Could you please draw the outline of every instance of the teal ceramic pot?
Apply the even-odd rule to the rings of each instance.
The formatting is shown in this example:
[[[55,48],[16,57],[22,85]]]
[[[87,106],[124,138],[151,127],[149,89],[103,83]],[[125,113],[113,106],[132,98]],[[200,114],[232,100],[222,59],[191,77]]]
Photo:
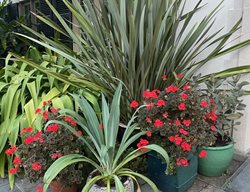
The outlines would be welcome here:
[[[198,172],[202,175],[211,177],[220,176],[227,170],[230,165],[233,158],[234,148],[234,144],[228,144],[230,145],[215,147],[203,147],[203,148],[207,153],[207,158],[199,158],[198,167]]]
[[[150,152],[148,156],[148,176],[157,186],[161,191],[166,192],[184,192],[191,187],[197,175],[198,164],[198,160],[197,156],[192,156],[189,162],[189,166],[187,167],[180,167],[177,169],[177,173],[174,175],[166,175],[165,172],[166,168],[166,164],[163,164],[161,159],[154,152]]]

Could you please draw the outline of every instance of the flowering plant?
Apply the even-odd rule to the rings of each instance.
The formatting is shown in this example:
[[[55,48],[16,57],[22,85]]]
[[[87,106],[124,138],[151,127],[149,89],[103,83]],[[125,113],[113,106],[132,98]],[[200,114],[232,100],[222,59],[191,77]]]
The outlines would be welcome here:
[[[204,96],[198,87],[195,83],[190,82],[181,88],[174,85],[169,86],[164,91],[156,90],[150,91],[148,90],[144,92],[144,96],[146,107],[139,112],[139,124],[142,129],[147,131],[150,136],[152,132],[151,140],[150,141],[164,147],[170,156],[172,161],[169,167],[169,172],[174,173],[177,166],[188,166],[189,162],[188,156],[193,151],[195,152],[196,147],[201,146],[207,146],[212,144],[216,140],[214,135],[216,130],[214,124],[217,118],[217,116],[212,106],[213,101]],[[206,157],[206,152],[202,150],[199,154],[199,158]],[[130,107],[136,107],[134,105]]]
[[[10,174],[16,174],[19,170],[24,170],[25,176],[32,182],[36,182],[42,177],[43,177],[47,169],[58,159],[65,155],[76,153],[84,153],[83,143],[79,140],[78,136],[73,134],[67,129],[63,125],[55,124],[50,124],[46,129],[39,131],[35,131],[32,127],[25,128],[21,130],[20,134],[23,140],[23,144],[17,147],[13,146],[5,152],[9,156],[13,155],[13,168],[9,170]],[[57,176],[56,180],[59,180],[63,184],[67,186],[74,184],[81,184],[88,175],[88,169],[83,163],[79,163],[67,167]],[[83,135],[81,131],[77,129],[77,125],[75,121],[69,116],[59,116],[57,109],[52,107],[50,102],[44,102],[44,106],[41,110],[40,108],[36,110],[37,119],[41,119],[43,124],[50,120],[54,120],[59,119],[64,121],[68,124],[74,127],[79,135]]]

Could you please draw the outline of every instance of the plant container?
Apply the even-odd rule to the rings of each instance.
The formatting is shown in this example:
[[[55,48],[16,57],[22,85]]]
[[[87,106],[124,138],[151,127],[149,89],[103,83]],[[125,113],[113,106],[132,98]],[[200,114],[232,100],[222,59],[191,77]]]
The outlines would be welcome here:
[[[126,181],[123,183],[124,189],[125,187],[125,192],[134,192],[134,185],[133,181],[129,176]],[[99,186],[95,183],[91,188],[89,192],[107,192],[107,188],[102,186]],[[94,172],[91,172],[88,178],[88,180],[90,180],[96,172],[96,170],[92,171]],[[111,192],[118,192],[115,187],[111,187]]]
[[[51,192],[77,192],[78,188],[78,186],[76,184],[71,186],[64,186],[61,182],[57,181],[52,181],[50,184],[50,186]]]
[[[172,175],[166,175],[165,172],[166,168],[166,164],[162,163],[162,161],[160,157],[158,157],[156,153],[153,152],[148,154],[148,176],[157,186],[161,191],[166,192],[184,192],[192,186],[195,179],[197,175],[198,163],[198,157],[190,154],[189,161],[189,166],[187,167],[178,167],[177,170],[176,174]]]
[[[198,172],[202,175],[210,177],[220,176],[227,170],[230,165],[233,158],[234,148],[234,144],[232,143],[225,146],[211,147],[203,147],[203,148],[207,153],[207,158],[201,158],[199,159],[198,168]]]

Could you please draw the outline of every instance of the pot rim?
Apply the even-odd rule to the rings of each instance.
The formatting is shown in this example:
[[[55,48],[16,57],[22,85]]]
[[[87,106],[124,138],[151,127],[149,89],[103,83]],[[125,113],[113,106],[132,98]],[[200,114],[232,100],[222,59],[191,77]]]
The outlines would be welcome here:
[[[209,147],[204,146],[201,148],[207,150],[210,151],[208,150],[213,151],[219,151],[231,148],[235,145],[233,143],[229,143],[231,144],[228,144],[224,146]]]
[[[127,177],[127,180],[124,182],[123,183],[124,186],[129,185],[129,183],[133,182],[132,178],[131,177]],[[98,172],[98,170],[96,169],[92,171],[89,175],[87,179],[87,181],[90,180],[95,172]],[[107,188],[108,187],[103,187],[99,186],[95,183],[91,186],[93,187],[94,186],[99,189],[102,189],[103,190]],[[115,189],[115,187],[111,187],[111,189]]]

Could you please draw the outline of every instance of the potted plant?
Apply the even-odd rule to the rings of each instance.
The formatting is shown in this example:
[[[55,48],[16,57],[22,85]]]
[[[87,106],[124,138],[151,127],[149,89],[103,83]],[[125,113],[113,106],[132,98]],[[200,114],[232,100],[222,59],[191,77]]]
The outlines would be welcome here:
[[[32,182],[36,182],[43,177],[48,168],[58,159],[66,155],[74,153],[85,153],[84,145],[80,139],[62,125],[56,124],[52,124],[44,130],[38,131],[33,128],[29,127],[22,129],[20,133],[24,143],[18,146],[19,147],[13,149],[13,146],[5,152],[9,155],[15,154],[12,162],[13,166],[9,171],[11,175],[23,170],[26,178],[27,178]],[[78,163],[70,166],[61,172],[57,176],[50,185],[52,192],[77,192],[78,185],[80,185],[87,177],[90,171],[89,166],[85,166],[83,162]],[[70,116],[64,117],[58,115],[58,110],[52,107],[50,102],[44,102],[44,107],[36,110],[36,121],[44,123],[50,120],[61,119],[66,123],[72,125],[79,135],[83,133],[79,130],[78,131],[76,122]],[[42,186],[38,186],[38,192],[41,187]]]
[[[210,103],[207,97],[203,96],[201,91],[195,83],[190,82],[182,87],[179,87],[172,85],[161,91],[160,90],[144,91],[144,97],[147,108],[140,111],[139,116],[139,125],[143,130],[152,132],[151,142],[155,143],[163,147],[168,153],[170,157],[170,163],[168,167],[169,175],[164,175],[163,170],[166,166],[156,154],[150,153],[148,160],[148,176],[156,183],[160,190],[165,191],[184,191],[191,186],[197,174],[198,163],[197,159],[197,147],[202,146],[207,146],[215,141],[211,123],[204,118],[213,112],[210,111]],[[198,155],[201,158],[206,157],[205,151],[203,150]],[[177,77],[182,78],[181,73]]]
[[[44,179],[44,191],[46,191],[50,182],[66,167],[76,163],[83,162],[91,164],[95,169],[89,176],[88,181],[81,191],[103,191],[107,192],[114,191],[123,191],[130,192],[134,191],[133,179],[139,189],[140,187],[136,178],[138,177],[146,181],[151,186],[154,191],[159,191],[153,182],[146,177],[128,168],[127,165],[134,160],[144,154],[152,150],[156,151],[163,157],[164,162],[168,163],[168,156],[165,150],[161,147],[155,144],[148,145],[148,141],[141,138],[142,136],[146,135],[148,131],[143,131],[132,136],[131,135],[137,126],[138,125],[132,123],[136,117],[135,113],[129,122],[120,144],[117,146],[117,136],[120,118],[120,100],[122,89],[121,83],[119,85],[112,101],[110,109],[109,108],[105,98],[102,95],[102,112],[101,117],[98,117],[89,103],[82,97],[77,96],[80,110],[79,109],[80,114],[69,110],[60,112],[71,115],[82,129],[84,133],[89,136],[90,140],[87,140],[76,132],[72,126],[62,121],[54,120],[49,122],[46,126],[56,123],[60,124],[68,128],[73,133],[79,136],[79,137],[93,155],[96,158],[89,158],[83,155],[77,154],[66,155],[56,160],[50,167],[45,174]],[[138,145],[138,149],[133,150],[123,157],[124,153],[129,149],[131,144],[139,138],[141,139]],[[82,118],[81,112],[84,116]]]
[[[235,127],[241,124],[237,120],[241,118],[244,115],[240,111],[244,110],[246,106],[241,98],[244,95],[243,86],[250,84],[246,81],[240,82],[240,76],[234,76],[229,79],[217,79],[211,76],[210,80],[206,81],[206,89],[203,90],[208,96],[213,103],[213,107],[217,117],[217,119],[214,119],[214,129],[216,129],[215,135],[217,139],[211,146],[203,147],[203,150],[207,151],[208,157],[205,159],[199,159],[199,173],[206,176],[221,176],[228,168],[232,160],[234,151],[234,144],[233,135]]]

